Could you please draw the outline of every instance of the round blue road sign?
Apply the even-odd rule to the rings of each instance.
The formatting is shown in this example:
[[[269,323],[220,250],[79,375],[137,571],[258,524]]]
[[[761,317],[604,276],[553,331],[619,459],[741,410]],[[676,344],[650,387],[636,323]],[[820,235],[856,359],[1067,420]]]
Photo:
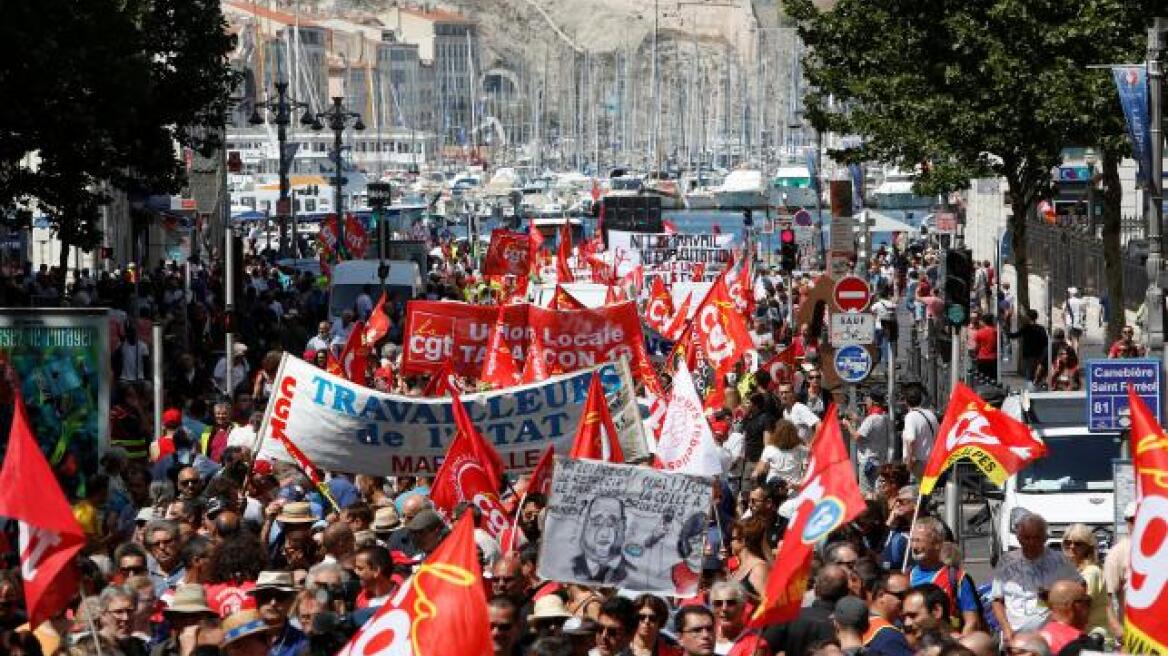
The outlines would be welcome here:
[[[872,358],[866,349],[859,345],[847,345],[836,350],[834,357],[835,368],[841,380],[848,383],[858,383],[867,377],[872,367]]]

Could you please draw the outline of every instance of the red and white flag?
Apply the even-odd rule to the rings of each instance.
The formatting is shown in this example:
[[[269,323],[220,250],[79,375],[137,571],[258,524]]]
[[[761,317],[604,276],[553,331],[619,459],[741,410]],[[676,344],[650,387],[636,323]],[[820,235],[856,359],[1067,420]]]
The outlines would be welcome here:
[[[587,309],[586,305],[577,299],[558,283],[554,289],[553,297],[551,305],[552,309],[561,310],[572,310]]]
[[[1168,654],[1168,519],[1168,437],[1140,397],[1128,386],[1132,425],[1131,439],[1138,505],[1131,537],[1130,574],[1127,578],[1124,599],[1124,652],[1134,654]]]
[[[732,264],[727,273],[727,287],[737,310],[745,316],[753,318],[755,311],[755,302],[753,288],[753,276],[751,268],[751,257],[742,256],[736,264]]]
[[[968,387],[958,381],[954,389],[927,463],[923,472],[920,487],[921,497],[930,494],[940,476],[954,463],[963,458],[969,458],[995,485],[1002,486],[1008,478],[1031,462],[1047,454],[1047,446],[1027,426],[987,403]]]
[[[530,477],[527,489],[527,494],[538,493],[546,496],[551,494],[551,487],[554,468],[554,444],[549,444],[545,449]]]
[[[774,562],[783,564],[772,568],[760,601],[749,621],[750,627],[761,627],[793,620],[799,615],[811,570],[811,560],[815,545],[837,528],[861,514],[866,506],[855,477],[855,471],[844,445],[834,404],[827,408],[826,418],[820,425],[811,445],[811,457],[807,463],[808,472],[794,500],[795,509]]]
[[[422,397],[435,398],[450,396],[458,392],[459,388],[456,379],[456,374],[451,359],[447,359],[443,363],[440,369],[433,373],[422,393]]]
[[[723,473],[717,446],[690,373],[684,364],[679,365],[673,377],[672,391],[661,429],[656,454],[662,469],[704,476],[715,476]]]
[[[721,275],[716,281],[695,315],[691,328],[701,350],[715,371],[725,373],[753,347],[753,342],[743,315],[738,312],[726,286],[725,276]]]
[[[358,320],[352,328],[341,353],[340,361],[343,371],[343,376],[348,380],[362,386],[366,385],[366,373],[367,365],[366,350],[364,342],[365,324]]]
[[[650,292],[650,296],[645,308],[644,322],[647,326],[660,333],[665,334],[666,325],[674,319],[674,311],[672,297],[669,291],[665,286],[661,277],[654,277]]]
[[[388,334],[391,324],[389,317],[384,308],[387,298],[386,293],[383,291],[368,320],[365,325],[365,343],[370,346],[374,345]]]
[[[683,337],[689,322],[689,311],[692,301],[692,292],[689,292],[677,310],[673,313],[669,323],[665,325],[662,331],[662,335],[667,339],[674,342],[678,341]]]
[[[452,402],[456,425],[456,434],[435,476],[430,496],[436,506],[450,517],[458,504],[466,502],[478,507],[482,512],[484,520],[484,529],[497,539],[512,523],[498,493],[502,472],[502,463],[494,449],[484,441],[472,423],[457,395]]]
[[[574,282],[574,277],[568,261],[571,255],[572,243],[570,225],[566,220],[559,230],[559,242],[557,251],[556,268],[557,280],[561,283]]]
[[[354,636],[338,656],[442,656],[450,654],[489,654],[493,651],[489,614],[475,542],[473,515],[467,512],[455,525],[452,531],[394,594]]]
[[[58,482],[32,434],[23,401],[18,397],[15,404],[6,454],[0,474],[0,515],[18,522],[20,566],[30,627],[37,627],[67,606],[78,590],[80,577],[75,558],[85,544],[86,539]]]
[[[584,408],[569,457],[602,460],[610,462],[623,463],[625,459],[604,393],[598,372],[592,376]]]

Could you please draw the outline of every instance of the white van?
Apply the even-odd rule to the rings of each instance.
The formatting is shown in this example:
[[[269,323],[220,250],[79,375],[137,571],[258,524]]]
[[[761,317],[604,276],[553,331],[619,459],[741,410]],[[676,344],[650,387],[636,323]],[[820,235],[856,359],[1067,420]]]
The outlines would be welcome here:
[[[1072,524],[1083,523],[1092,528],[1101,552],[1106,552],[1114,540],[1115,511],[1113,469],[1113,459],[1121,457],[1122,438],[1120,433],[1092,433],[1087,430],[1086,391],[1029,393],[1009,396],[1001,406],[1004,412],[1028,425],[1047,445],[1049,455],[1038,460],[1008,479],[993,533],[992,553],[995,557],[1020,546],[1012,529],[1015,521],[1025,511],[1039,514],[1047,520],[1049,527],[1048,545],[1058,548],[1065,530]]]
[[[379,260],[348,260],[333,266],[329,294],[329,319],[339,318],[344,310],[353,309],[357,298],[367,284],[370,288],[370,295],[375,304],[381,293],[381,280],[378,275]],[[385,260],[388,272],[385,282],[385,289],[389,302],[405,303],[421,294],[426,290],[417,262],[410,260]]]

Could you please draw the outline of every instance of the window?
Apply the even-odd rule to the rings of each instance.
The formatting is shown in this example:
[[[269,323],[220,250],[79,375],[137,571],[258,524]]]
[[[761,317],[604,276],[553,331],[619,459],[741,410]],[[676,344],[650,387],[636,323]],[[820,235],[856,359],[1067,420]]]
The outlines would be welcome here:
[[[316,212],[316,199],[312,198],[307,198],[305,201],[306,212]]]

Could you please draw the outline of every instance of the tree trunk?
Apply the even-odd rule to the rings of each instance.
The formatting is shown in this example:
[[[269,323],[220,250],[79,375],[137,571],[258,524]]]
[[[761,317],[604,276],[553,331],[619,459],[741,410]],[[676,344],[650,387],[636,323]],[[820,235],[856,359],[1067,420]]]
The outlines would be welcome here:
[[[1121,215],[1122,185],[1118,171],[1120,159],[1115,152],[1103,148],[1102,167],[1103,220],[1102,226],[1103,256],[1105,267],[1109,315],[1107,326],[1107,338],[1105,344],[1109,344],[1119,339],[1125,322],[1125,313],[1123,268],[1120,239],[1121,235]]]
[[[1008,185],[1011,201],[1012,215],[1008,222],[1010,227],[1014,264],[1017,278],[1016,285],[1017,308],[1016,312],[1020,317],[1030,309],[1029,286],[1028,280],[1029,268],[1026,240],[1026,221],[1029,210],[1030,203],[1019,190],[1020,184],[1008,178]]]
[[[71,249],[69,241],[63,238],[58,234],[61,245],[58,264],[59,266],[60,276],[57,282],[59,288],[58,291],[61,307],[65,305],[65,298],[68,276],[68,260]]]

